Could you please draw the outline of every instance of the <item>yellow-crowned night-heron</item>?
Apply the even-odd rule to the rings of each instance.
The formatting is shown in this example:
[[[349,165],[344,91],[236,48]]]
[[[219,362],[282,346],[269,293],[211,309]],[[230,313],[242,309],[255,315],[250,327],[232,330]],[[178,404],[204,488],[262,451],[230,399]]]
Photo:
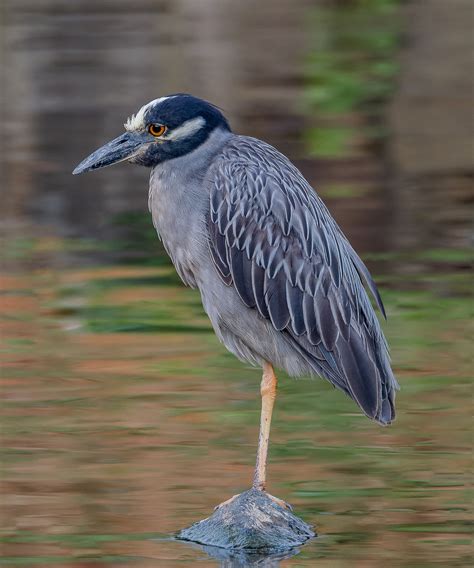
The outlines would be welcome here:
[[[382,424],[389,424],[395,416],[394,401],[397,384],[390,367],[387,345],[364,286],[364,280],[383,314],[384,308],[376,287],[368,271],[316,193],[295,166],[273,147],[257,139],[234,134],[222,113],[213,105],[190,95],[180,94],[152,100],[125,123],[126,132],[93,153],[73,170],[77,174],[123,161],[140,164],[151,168],[149,203],[154,225],[183,282],[200,290],[203,305],[217,335],[227,348],[240,359],[264,367],[261,385],[262,409],[254,487],[265,491],[267,454],[271,418],[277,383],[273,368],[282,368],[290,375],[320,375],[355,400],[367,416]]]

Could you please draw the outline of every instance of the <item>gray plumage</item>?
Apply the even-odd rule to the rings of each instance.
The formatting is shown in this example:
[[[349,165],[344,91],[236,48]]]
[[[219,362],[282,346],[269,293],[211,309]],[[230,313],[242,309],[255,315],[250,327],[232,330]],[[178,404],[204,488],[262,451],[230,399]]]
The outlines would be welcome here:
[[[259,365],[265,360],[293,375],[318,375],[324,377],[355,400],[367,415],[386,425],[394,418],[394,390],[396,383],[390,367],[386,342],[362,282],[363,277],[383,313],[384,308],[372,278],[314,190],[286,157],[262,141],[217,130],[211,135],[206,143],[185,156],[157,165],[152,172],[150,186],[150,208],[155,226],[184,283],[200,289],[204,307],[218,336],[227,348],[242,360]]]

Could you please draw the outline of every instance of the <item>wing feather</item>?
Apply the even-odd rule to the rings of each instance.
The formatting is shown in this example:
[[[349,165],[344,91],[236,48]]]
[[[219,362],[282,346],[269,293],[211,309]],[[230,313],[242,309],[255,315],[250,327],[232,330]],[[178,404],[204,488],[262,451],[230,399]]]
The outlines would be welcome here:
[[[322,202],[297,169],[282,155],[269,145],[251,138],[235,137],[217,161],[210,176],[210,205],[208,221],[209,247],[218,275],[228,285],[234,286],[243,303],[270,321],[316,373],[326,377],[336,386],[351,396],[369,416],[387,424],[394,416],[394,389],[398,386],[390,368],[386,343],[362,281],[363,277],[384,317],[385,312],[379,293],[367,269],[347,240]]]

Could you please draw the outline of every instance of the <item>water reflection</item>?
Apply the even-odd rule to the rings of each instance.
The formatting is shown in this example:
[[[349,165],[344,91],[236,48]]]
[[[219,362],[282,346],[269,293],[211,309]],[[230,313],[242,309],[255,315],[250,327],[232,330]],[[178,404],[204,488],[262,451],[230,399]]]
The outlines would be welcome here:
[[[269,554],[265,554],[256,552],[236,551],[231,551],[221,548],[203,545],[189,543],[189,545],[198,550],[205,552],[210,557],[219,561],[221,568],[244,568],[249,567],[276,568],[280,567],[280,561],[288,559],[299,554],[300,549],[293,549],[288,551]]]

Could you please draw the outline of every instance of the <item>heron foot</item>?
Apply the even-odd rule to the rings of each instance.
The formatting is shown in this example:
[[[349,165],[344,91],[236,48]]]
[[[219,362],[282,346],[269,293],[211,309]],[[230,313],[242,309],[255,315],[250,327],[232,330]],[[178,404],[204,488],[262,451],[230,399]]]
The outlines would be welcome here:
[[[264,490],[261,490],[263,493],[279,506],[293,512],[293,508],[290,504],[283,500],[270,494]],[[216,511],[222,507],[231,504],[235,499],[239,497],[240,494],[236,494],[227,500],[221,503],[214,507],[214,511]]]
[[[227,500],[219,504],[215,507],[214,506],[214,511],[216,511],[222,507],[226,505],[228,505],[234,501],[240,494],[236,494]]]
[[[264,491],[265,494],[274,502],[281,507],[286,509],[290,511],[293,511],[293,507],[288,503],[283,500],[272,495]]]

